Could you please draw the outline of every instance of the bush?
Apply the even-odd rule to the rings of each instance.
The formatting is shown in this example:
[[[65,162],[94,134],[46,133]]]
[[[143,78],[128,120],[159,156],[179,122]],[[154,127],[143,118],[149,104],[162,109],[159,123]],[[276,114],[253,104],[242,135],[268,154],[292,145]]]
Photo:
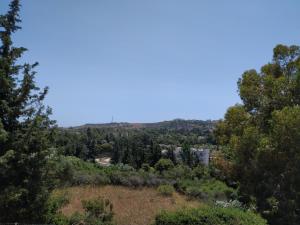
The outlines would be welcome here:
[[[129,185],[130,187],[134,187],[135,188],[140,187],[144,185],[144,182],[143,178],[137,175],[132,176],[128,177]]]
[[[156,187],[162,184],[166,184],[168,182],[164,179],[160,178],[155,174],[149,174],[143,179],[145,179],[145,183],[143,183],[147,186],[154,187]]]
[[[267,225],[266,221],[258,215],[248,211],[244,211],[239,209],[230,208],[206,207],[195,209],[185,209],[175,212],[164,212],[160,214],[156,217],[154,225]]]
[[[155,165],[155,169],[161,173],[164,171],[168,170],[174,167],[174,163],[169,159],[160,159]]]
[[[149,172],[151,168],[149,164],[147,163],[143,163],[141,167],[141,169],[145,171],[145,172]]]
[[[83,200],[82,203],[83,207],[86,211],[86,215],[85,219],[87,223],[91,225],[97,223],[95,224],[99,224],[100,221],[104,224],[108,224],[112,221],[113,215],[113,210],[112,212],[113,206],[109,200],[100,198],[99,199],[93,200]]]
[[[62,194],[54,194],[48,199],[47,206],[47,212],[45,218],[46,222],[50,224],[63,225],[68,224],[68,218],[62,214],[59,210],[60,209],[69,203],[69,194],[66,192]]]
[[[106,185],[111,183],[111,181],[109,177],[105,174],[97,174],[95,175],[93,181],[94,179],[94,184],[97,185]]]
[[[113,213],[112,208],[113,210],[113,207],[109,200],[101,198],[94,200],[88,200],[82,201],[82,204],[85,211],[84,215],[77,212],[75,212],[69,219],[69,224],[71,225],[76,224],[97,225],[112,225]]]
[[[166,196],[172,196],[175,190],[173,186],[169,185],[160,185],[157,189],[160,194]]]
[[[163,176],[170,179],[181,179],[186,178],[184,179],[191,178],[193,174],[191,168],[185,165],[180,164],[176,166],[175,167],[170,169],[166,171],[164,171]]]
[[[190,186],[192,187],[187,187],[185,191],[183,192],[190,197],[196,198],[200,198],[202,200],[209,200],[210,198],[208,193],[203,192],[201,188],[194,186]]]
[[[192,172],[193,172],[193,177],[195,177],[199,179],[206,178],[210,177],[209,176],[209,171],[208,167],[207,167],[203,165],[198,165],[198,166],[194,168]]]
[[[200,198],[204,200],[209,200],[209,199],[213,200],[217,199],[218,200],[223,200],[232,199],[235,197],[236,191],[233,189],[229,187],[224,183],[220,181],[213,179],[208,180],[204,179],[206,180],[181,180],[177,185],[177,190],[181,192],[192,197]]]

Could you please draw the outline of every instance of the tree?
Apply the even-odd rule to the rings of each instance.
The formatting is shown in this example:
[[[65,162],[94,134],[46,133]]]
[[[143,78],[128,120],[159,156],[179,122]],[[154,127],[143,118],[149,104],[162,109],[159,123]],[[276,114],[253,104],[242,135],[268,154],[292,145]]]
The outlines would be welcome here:
[[[86,133],[86,138],[85,143],[88,150],[87,159],[94,160],[98,153],[97,152],[97,139],[96,141],[94,130],[90,129],[92,128],[87,128]]]
[[[0,190],[0,222],[42,222],[46,209],[46,203],[51,185],[48,174],[47,161],[49,157],[49,141],[50,135],[49,128],[55,123],[47,117],[52,111],[44,106],[42,102],[48,92],[48,88],[41,90],[35,84],[35,74],[34,68],[39,64],[18,64],[20,58],[26,49],[22,47],[14,47],[11,37],[16,31],[20,29],[18,25],[21,21],[19,17],[20,4],[18,0],[13,0],[10,4],[8,12],[4,15],[0,15],[0,37],[1,41],[0,54]]]
[[[300,223],[300,166],[300,96],[300,47],[279,45],[274,48],[273,55],[273,61],[263,66],[260,72],[253,70],[246,71],[238,82],[239,93],[243,103],[229,108],[223,121],[218,124],[215,134],[223,152],[235,171],[229,176],[238,183],[241,199],[245,204],[256,204],[258,210],[268,221],[272,225],[295,225]]]
[[[190,145],[188,143],[184,143],[182,149],[181,157],[184,163],[188,165],[190,167],[194,166],[193,165],[193,154],[192,154]]]
[[[173,162],[169,159],[163,159],[163,158],[159,160],[155,165],[155,169],[161,173],[166,170],[168,170],[174,167],[174,166]]]
[[[148,160],[151,166],[154,166],[158,161],[161,157],[161,149],[158,143],[155,142],[157,141],[151,140],[150,143],[150,149],[149,153]]]

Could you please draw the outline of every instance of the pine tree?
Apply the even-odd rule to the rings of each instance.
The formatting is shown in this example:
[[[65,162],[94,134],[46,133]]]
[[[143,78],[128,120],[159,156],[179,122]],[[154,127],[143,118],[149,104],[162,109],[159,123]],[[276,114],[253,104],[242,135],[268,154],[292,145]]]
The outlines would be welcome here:
[[[262,66],[260,71],[252,70],[246,71],[238,82],[238,89],[243,104],[230,107],[225,115],[225,119],[218,124],[215,130],[215,134],[224,154],[228,160],[227,165],[228,177],[239,184],[239,194],[240,200],[249,205],[256,204],[257,209],[268,221],[269,225],[296,225],[300,224],[300,118],[300,97],[299,93],[300,69],[300,46],[291,46],[277,45],[274,49],[272,62]]]
[[[26,50],[24,47],[13,47],[12,35],[21,28],[19,24],[21,21],[19,17],[20,4],[19,0],[12,0],[7,13],[0,16],[0,36],[1,40],[0,55],[0,191],[0,222],[42,222],[51,185],[50,181],[47,174],[47,161],[49,158],[49,128],[55,123],[47,116],[52,112],[41,103],[47,94],[48,88],[40,90],[35,83],[35,73],[34,69],[39,63],[29,64],[18,64],[20,58]]]

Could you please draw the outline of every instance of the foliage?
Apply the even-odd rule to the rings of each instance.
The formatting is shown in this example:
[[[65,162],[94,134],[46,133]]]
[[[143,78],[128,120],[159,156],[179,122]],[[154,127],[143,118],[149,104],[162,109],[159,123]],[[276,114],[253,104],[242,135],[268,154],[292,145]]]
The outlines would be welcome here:
[[[68,193],[64,192],[60,194],[55,194],[51,196],[48,200],[47,205],[47,213],[45,217],[45,221],[50,224],[63,225],[65,225],[69,223],[69,219],[65,216],[59,211],[62,207],[69,203],[69,197]]]
[[[192,179],[194,174],[192,173],[192,169],[186,165],[182,164],[179,164],[175,166],[174,167],[167,170],[163,171],[163,177],[171,179],[177,179],[175,180],[184,179]]]
[[[194,180],[188,179],[184,179],[186,180],[180,180],[177,185],[177,189],[181,192],[191,197],[198,198],[209,201],[212,200],[221,200],[234,199],[236,196],[236,191],[232,188],[229,187],[224,183],[220,181],[214,179]]]
[[[215,204],[217,207],[230,208],[234,208],[245,209],[245,208],[242,203],[237,200],[231,200],[227,201],[216,201]]]
[[[83,214],[76,212],[73,214],[71,216],[68,220],[70,225],[72,224],[76,224],[97,225],[112,225],[113,213],[113,206],[108,199],[99,198],[98,199],[90,200],[83,200],[82,203],[85,213]]]
[[[173,168],[174,166],[173,162],[169,159],[160,159],[155,165],[155,169],[161,173],[164,171],[166,171]]]
[[[112,224],[113,214],[113,206],[111,202],[110,204],[110,201],[106,199],[98,198],[100,199],[92,200],[86,200],[82,201],[83,209],[84,207],[85,213],[84,220],[86,224],[91,225],[108,225]]]
[[[193,172],[193,177],[198,178],[196,179],[208,178],[210,176],[208,167],[205,166],[201,164],[199,164],[199,165],[194,168],[193,167],[192,174]]]
[[[240,200],[250,205],[255,203],[259,212],[266,218],[270,224],[291,225],[300,224],[300,181],[299,177],[300,169],[300,91],[300,47],[279,45],[274,48],[273,55],[273,61],[263,66],[260,72],[253,70],[246,71],[238,82],[239,94],[244,104],[230,107],[225,115],[225,119],[218,124],[215,134],[219,144],[223,145],[222,149],[225,159],[229,161],[232,173],[227,174],[228,178],[239,183]]]
[[[136,170],[130,166],[121,164],[115,165],[108,167],[102,167],[94,163],[84,161],[78,158],[71,156],[61,156],[56,159],[55,164],[52,168],[55,170],[51,172],[55,174],[53,175],[57,180],[58,186],[79,185],[106,185],[110,184],[127,186],[130,187],[153,186],[158,186],[161,184],[172,183],[171,178],[163,177],[153,171]],[[67,171],[67,174],[63,174],[64,171]]]
[[[10,4],[8,12],[4,15],[0,15],[0,37],[1,41],[0,52],[0,181],[0,203],[0,221],[5,222],[42,222],[47,212],[47,201],[50,190],[53,186],[49,174],[49,166],[48,161],[51,157],[49,150],[52,135],[51,128],[54,122],[49,120],[48,116],[52,110],[44,108],[43,101],[48,91],[48,88],[41,90],[36,86],[35,79],[36,72],[34,70],[39,63],[30,64],[26,63],[20,65],[21,57],[26,50],[24,47],[13,47],[12,35],[20,29],[19,23],[21,22],[19,15],[20,5],[19,0],[13,0]]]
[[[162,156],[161,150],[166,149],[172,150],[176,146],[180,146],[187,144],[192,146],[210,143],[214,143],[211,131],[215,124],[215,121],[198,121],[176,120],[150,124],[140,124],[139,126],[132,124],[115,123],[109,124],[89,125],[66,129],[57,129],[55,139],[55,146],[60,154],[68,156],[74,156],[84,160],[93,161],[95,158],[103,156],[110,156],[114,165],[119,163],[128,164],[137,169],[141,168],[142,164],[146,163],[153,167]],[[192,164],[189,160],[185,162]]]
[[[165,196],[172,196],[175,190],[173,186],[171,185],[160,185],[157,189],[159,193]]]
[[[184,209],[174,212],[164,212],[160,214],[156,217],[154,225],[184,225],[188,224],[193,225],[235,225],[239,224],[248,225],[267,225],[266,221],[260,217],[260,216],[248,211],[243,211],[239,209],[233,208],[204,207],[196,209]]]
[[[48,211],[46,217],[46,222],[50,224],[65,225],[81,224],[94,225],[111,225],[113,217],[113,206],[109,200],[101,198],[89,200],[82,201],[82,205],[84,210],[85,210],[84,214],[76,212],[69,217],[62,214],[60,210],[61,208],[69,203],[69,196],[67,192],[63,192],[58,194],[54,193],[48,201]]]

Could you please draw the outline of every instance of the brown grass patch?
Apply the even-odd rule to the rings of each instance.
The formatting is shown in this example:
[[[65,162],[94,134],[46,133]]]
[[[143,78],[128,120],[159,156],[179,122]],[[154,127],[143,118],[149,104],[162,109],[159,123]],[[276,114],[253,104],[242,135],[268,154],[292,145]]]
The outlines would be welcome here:
[[[200,203],[196,201],[188,201],[185,196],[175,193],[174,193],[172,197],[165,197],[161,195],[153,188],[134,189],[120,186],[105,186],[101,187],[86,186],[82,187],[72,187],[70,188],[57,190],[56,193],[64,193],[66,190],[70,196],[70,203],[61,209],[64,215],[69,216],[76,211],[83,212],[81,200],[86,199],[93,199],[99,197],[108,198],[113,204],[113,210],[115,214],[114,221],[119,225],[149,225],[154,221],[155,215],[159,213],[162,210],[175,210],[184,207],[196,207],[200,206]]]

